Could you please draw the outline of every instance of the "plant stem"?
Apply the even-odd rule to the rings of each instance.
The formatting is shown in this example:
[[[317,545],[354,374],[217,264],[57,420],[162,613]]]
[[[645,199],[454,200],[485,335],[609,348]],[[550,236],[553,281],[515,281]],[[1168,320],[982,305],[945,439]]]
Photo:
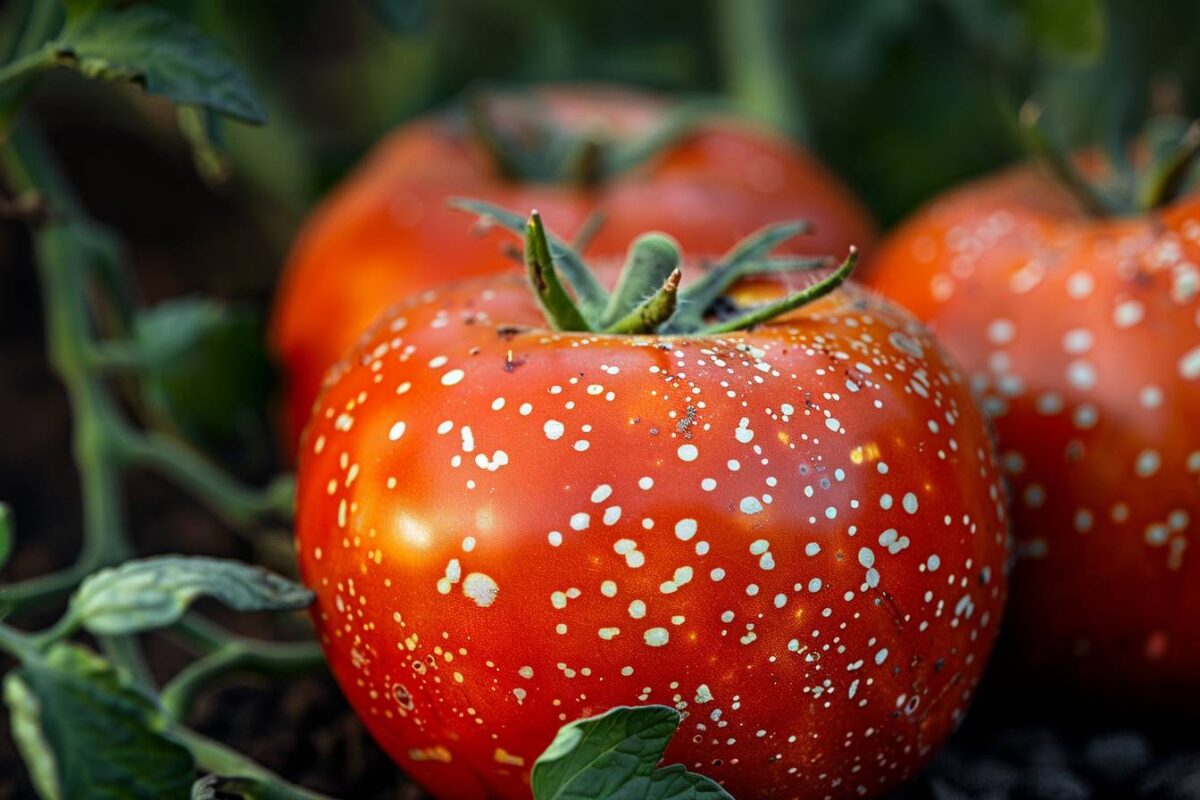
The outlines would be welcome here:
[[[743,112],[772,126],[793,138],[806,142],[810,134],[801,98],[796,86],[787,78],[796,67],[786,52],[783,13],[789,4],[774,0],[719,0],[716,5],[719,41],[728,92]]]
[[[229,747],[187,728],[174,726],[169,733],[190,750],[199,768],[203,771],[223,776],[248,778],[259,782],[254,788],[259,792],[256,796],[264,800],[332,800],[326,796],[289,783],[276,774]]]
[[[89,357],[92,341],[91,314],[86,290],[89,254],[86,242],[76,235],[75,227],[83,218],[81,207],[36,137],[28,127],[18,126],[3,147],[2,164],[7,177],[14,189],[44,193],[51,207],[51,219],[34,232],[35,253],[45,301],[48,357],[66,390],[75,422],[72,446],[81,484],[84,528],[81,550],[74,568],[24,586],[6,587],[2,595],[11,604],[48,601],[74,588],[72,582],[97,568],[121,561],[132,552],[126,537],[118,466],[115,462],[114,436],[126,426],[100,378],[90,368]]]
[[[1097,217],[1111,216],[1116,210],[1111,201],[1100,193],[1079,171],[1068,155],[1051,141],[1042,123],[1042,110],[1035,102],[1026,102],[1020,109],[1018,117],[1018,130],[1027,148],[1072,195],[1087,214]]]
[[[234,479],[196,451],[165,434],[150,431],[146,432],[129,432],[121,436],[118,442],[120,457],[124,463],[152,468],[196,496],[228,524],[236,528],[247,528],[265,517],[273,515],[285,519],[291,518],[294,493],[294,482],[291,476],[281,476],[261,490],[249,488]]]
[[[161,693],[161,701],[164,708],[173,718],[182,721],[187,718],[198,694],[216,681],[234,672],[246,671],[275,676],[302,673],[325,664],[319,646],[312,642],[276,643],[231,637],[225,644],[185,668],[166,684]]]
[[[15,658],[25,661],[36,660],[40,655],[36,644],[31,636],[10,626],[0,622],[0,650],[7,653]]]
[[[1148,176],[1138,201],[1140,209],[1151,210],[1159,208],[1171,202],[1179,196],[1200,154],[1200,122],[1193,122],[1186,130],[1175,152],[1162,164]]]

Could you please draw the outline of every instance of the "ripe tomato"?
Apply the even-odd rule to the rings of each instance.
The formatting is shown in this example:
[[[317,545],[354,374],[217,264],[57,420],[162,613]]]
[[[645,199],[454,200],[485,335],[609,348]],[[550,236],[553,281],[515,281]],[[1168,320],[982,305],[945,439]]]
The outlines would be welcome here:
[[[638,233],[653,229],[671,233],[692,255],[716,255],[762,224],[803,216],[815,224],[815,233],[795,243],[793,253],[844,252],[851,243],[865,248],[875,236],[869,215],[846,188],[816,160],[774,133],[725,117],[700,122],[639,166],[586,188],[549,175],[535,180],[507,179],[459,113],[442,113],[406,124],[381,143],[354,175],[321,206],[299,236],[284,273],[272,326],[272,346],[284,365],[289,381],[287,412],[293,442],[309,414],[325,370],[353,344],[364,328],[389,306],[414,292],[449,281],[513,269],[498,235],[467,237],[468,219],[445,206],[448,196],[471,196],[518,208],[538,207],[553,228],[571,236],[597,211],[604,221],[587,251],[596,256],[620,256]],[[540,113],[566,134],[598,133],[618,145],[646,138],[666,124],[677,107],[660,98],[630,89],[564,87],[536,90],[537,114],[529,112],[530,97],[497,96],[490,103],[493,124],[516,138],[530,133],[520,125]]]
[[[737,798],[877,798],[911,775],[931,756],[966,708],[991,648],[1005,596],[1006,534],[1002,493],[985,423],[956,369],[909,314],[852,285],[749,332],[617,335],[549,330],[522,279],[501,275],[427,291],[386,313],[330,377],[300,447],[297,535],[301,574],[317,595],[313,615],[334,674],[379,743],[416,779],[441,798],[529,798],[529,769],[562,724],[619,705],[667,703],[688,713],[666,756],[718,780]],[[781,297],[786,277],[743,284],[734,296],[742,305]]]
[[[1021,168],[954,191],[915,215],[881,246],[870,273],[871,283],[924,318],[966,368],[996,425],[1015,504],[1013,519],[1018,554],[1010,626],[1022,662],[1121,699],[1194,696],[1200,685],[1200,560],[1188,545],[1200,520],[1200,431],[1194,419],[1200,404],[1200,198],[1192,197],[1152,213],[1109,219],[1086,217],[1063,189],[1031,168]]]

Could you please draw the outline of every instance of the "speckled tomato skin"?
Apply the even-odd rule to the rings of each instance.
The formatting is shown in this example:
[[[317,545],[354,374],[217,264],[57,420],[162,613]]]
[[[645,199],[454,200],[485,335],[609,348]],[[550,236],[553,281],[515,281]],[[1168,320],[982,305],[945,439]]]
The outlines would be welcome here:
[[[1030,168],[1020,168],[954,191],[915,215],[883,243],[867,271],[869,282],[924,318],[970,375],[997,427],[1001,454],[1014,496],[1013,524],[1018,556],[1009,621],[1015,659],[1030,669],[1123,703],[1157,700],[1194,703],[1200,688],[1200,559],[1194,549],[1200,519],[1200,302],[1200,199],[1186,199],[1159,213],[1105,221],[1085,218],[1062,190]]]
[[[519,210],[539,209],[549,228],[569,238],[592,212],[602,212],[606,221],[588,250],[589,257],[623,255],[631,241],[648,229],[671,233],[690,256],[716,256],[764,224],[802,217],[814,223],[815,232],[783,246],[782,253],[843,254],[851,244],[865,251],[876,236],[869,213],[825,167],[777,134],[728,117],[709,121],[641,167],[589,192],[570,185],[509,182],[499,176],[491,160],[457,115],[435,114],[403,126],[387,137],[352,175],[317,210],[300,233],[284,271],[273,315],[271,342],[288,376],[287,418],[292,442],[308,417],[325,370],[352,346],[363,329],[388,307],[415,292],[454,280],[512,270],[514,262],[501,251],[508,238],[501,232],[468,237],[471,217],[445,207],[448,196],[467,196]],[[656,128],[673,106],[656,96],[631,90],[590,86],[559,86],[535,91],[546,111],[567,130],[583,130],[598,126],[616,136],[636,137]],[[495,106],[499,119],[512,110],[499,101]]]
[[[297,538],[300,573],[318,595],[312,613],[334,674],[379,743],[439,799],[529,798],[528,770],[562,723],[620,706],[664,702],[687,713],[666,757],[712,776],[740,799],[879,797],[921,768],[961,717],[988,658],[1005,600],[1007,549],[1004,503],[986,425],[955,369],[909,315],[852,286],[775,323],[718,339],[621,337],[546,332],[521,280],[501,277],[431,291],[387,313],[346,361],[334,368],[300,447]],[[740,288],[742,302],[779,296],[780,284],[763,280]]]

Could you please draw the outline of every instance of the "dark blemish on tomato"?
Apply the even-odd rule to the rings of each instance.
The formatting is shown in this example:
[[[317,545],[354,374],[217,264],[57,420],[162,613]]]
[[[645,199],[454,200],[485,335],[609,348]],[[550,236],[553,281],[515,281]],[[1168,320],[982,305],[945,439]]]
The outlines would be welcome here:
[[[496,328],[496,332],[499,337],[505,341],[509,341],[516,336],[533,330],[529,326],[509,325],[504,325]]]
[[[500,251],[504,256],[519,263],[524,263],[524,257],[522,249],[510,242],[507,242],[501,246]]]

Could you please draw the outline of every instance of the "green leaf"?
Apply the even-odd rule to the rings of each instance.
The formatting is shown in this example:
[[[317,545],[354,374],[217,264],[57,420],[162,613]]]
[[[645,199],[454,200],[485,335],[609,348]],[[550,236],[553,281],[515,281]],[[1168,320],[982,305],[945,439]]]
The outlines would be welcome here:
[[[1021,0],[1020,9],[1028,34],[1036,46],[1052,54],[1088,63],[1098,57],[1104,46],[1106,35],[1105,14],[1101,0]]]
[[[656,768],[681,720],[680,712],[665,706],[616,707],[602,715],[573,722],[561,728],[554,741],[538,759],[532,770],[532,787],[535,800],[703,800],[732,800],[729,794],[709,778],[689,772],[681,765]]]
[[[135,320],[135,335],[138,360],[148,367],[163,366],[180,357],[207,335],[221,325],[227,318],[227,309],[218,302],[204,299],[185,298],[168,301],[143,311],[139,311]]]
[[[101,9],[69,19],[59,39],[53,43],[60,63],[73,67],[91,78],[114,81],[133,81],[141,84],[147,92],[165,96],[177,103],[203,106],[247,122],[258,124],[266,121],[264,109],[244,74],[221,50],[217,44],[178,16],[150,5],[137,5],[121,10]]]
[[[11,713],[12,732],[40,796],[49,800],[84,798],[91,800],[187,800],[195,766],[188,750],[165,735],[166,722],[153,700],[129,684],[123,676],[101,658],[79,646],[62,644],[54,646],[43,660],[23,664],[5,677],[4,696]]]
[[[165,556],[132,561],[115,568],[103,570],[85,580],[72,598],[69,614],[95,635],[123,635],[171,625],[178,620],[200,596],[209,596],[238,611],[291,610],[304,608],[312,602],[312,594],[304,587],[264,569],[234,561],[204,557]]]
[[[0,568],[3,568],[7,562],[11,554],[13,545],[13,519],[10,507],[6,503],[0,502]]]
[[[149,410],[183,433],[192,442],[238,454],[248,459],[256,456],[269,426],[267,415],[273,388],[273,366],[266,352],[262,320],[250,309],[225,307],[207,300],[186,299],[166,302],[138,315],[136,323],[136,347],[140,363],[150,366],[142,371],[143,398]]]
[[[4,700],[10,711],[10,725],[13,739],[26,765],[30,779],[39,795],[44,798],[61,798],[54,751],[46,740],[40,725],[41,706],[37,698],[16,672],[11,672],[4,679]]]

